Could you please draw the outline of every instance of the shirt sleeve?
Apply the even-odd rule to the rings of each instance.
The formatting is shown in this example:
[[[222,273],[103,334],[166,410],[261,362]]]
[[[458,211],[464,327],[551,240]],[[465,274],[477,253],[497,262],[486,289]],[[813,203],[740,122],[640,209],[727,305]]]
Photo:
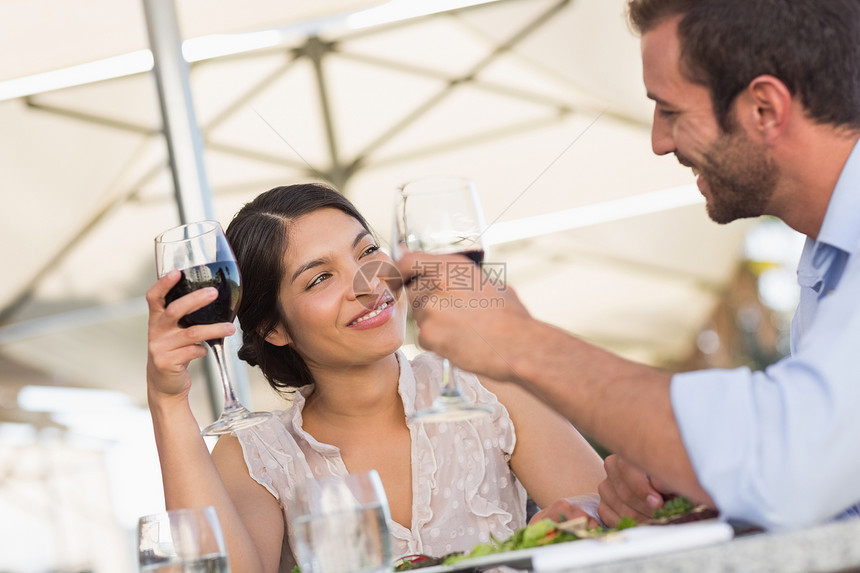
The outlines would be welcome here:
[[[856,269],[840,281],[839,289],[820,303],[815,320],[798,345],[795,354],[758,373],[745,368],[729,370],[708,370],[674,375],[671,386],[671,401],[680,432],[698,479],[725,517],[753,522],[771,529],[787,529],[827,520],[860,500],[860,417],[857,410],[860,405],[860,368],[856,362],[860,352],[860,308],[856,294],[860,292],[860,273]]]

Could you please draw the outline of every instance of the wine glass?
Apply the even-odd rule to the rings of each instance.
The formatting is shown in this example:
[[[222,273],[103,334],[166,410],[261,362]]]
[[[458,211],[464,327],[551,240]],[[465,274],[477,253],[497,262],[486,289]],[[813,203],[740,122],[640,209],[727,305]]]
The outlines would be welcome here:
[[[156,267],[158,276],[162,277],[171,270],[180,270],[182,275],[179,281],[166,295],[164,303],[169,304],[173,301],[195,290],[211,286],[218,290],[218,296],[212,303],[181,318],[178,325],[186,328],[198,324],[209,324],[234,321],[241,297],[241,279],[235,257],[219,223],[215,221],[201,221],[178,226],[161,233],[155,240]],[[206,341],[215,356],[223,389],[225,403],[219,418],[203,430],[203,435],[217,435],[226,434],[262,422],[272,414],[265,412],[250,412],[238,401],[228,373],[223,337]]]
[[[208,506],[200,508],[175,509],[141,517],[138,523],[138,556],[139,570],[143,573],[178,573],[186,571],[194,571],[216,573],[229,573],[230,569],[224,538],[214,507]]]
[[[302,573],[385,573],[392,570],[392,550],[390,532],[390,513],[386,495],[377,471],[369,470],[368,472],[308,479],[296,485],[293,498],[287,501],[287,506],[290,541]]]
[[[406,183],[400,189],[397,198],[392,255],[397,260],[402,248],[434,254],[462,254],[479,266],[483,263],[484,247],[481,238],[485,226],[481,207],[474,183],[470,179],[453,176],[430,176]],[[448,421],[472,418],[489,415],[490,409],[472,403],[463,396],[457,377],[457,370],[447,359],[443,359],[443,376],[441,392],[430,407],[414,412],[413,418],[423,421]],[[443,272],[456,272],[449,266]]]

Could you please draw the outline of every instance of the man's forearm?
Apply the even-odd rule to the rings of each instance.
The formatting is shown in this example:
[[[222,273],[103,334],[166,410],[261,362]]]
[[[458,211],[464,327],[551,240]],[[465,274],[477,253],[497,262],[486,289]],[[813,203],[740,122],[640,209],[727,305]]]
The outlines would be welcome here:
[[[670,396],[670,375],[654,368],[626,360],[581,340],[545,323],[532,321],[516,332],[518,350],[511,358],[511,365],[520,379],[516,381],[532,391],[570,420],[583,432],[611,451],[619,454],[657,478],[675,491],[702,502],[711,502],[698,483],[683,444],[672,408]]]

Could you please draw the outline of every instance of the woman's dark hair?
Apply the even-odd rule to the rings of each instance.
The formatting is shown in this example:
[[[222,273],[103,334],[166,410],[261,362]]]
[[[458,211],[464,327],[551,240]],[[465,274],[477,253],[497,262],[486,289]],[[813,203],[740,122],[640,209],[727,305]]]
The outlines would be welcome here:
[[[681,15],[678,31],[681,48],[681,72],[691,81],[707,88],[712,98],[715,116],[723,130],[732,131],[730,111],[737,96],[758,75],[771,75],[782,81],[804,106],[807,116],[817,123],[856,129],[860,126],[860,0],[629,0],[627,10],[629,22],[637,33],[646,33],[668,18]]]
[[[304,361],[291,346],[276,346],[267,342],[264,338],[281,323],[289,330],[279,299],[280,286],[284,273],[284,255],[288,246],[290,225],[295,219],[324,208],[338,209],[357,220],[365,229],[370,230],[366,220],[344,196],[332,188],[316,183],[309,183],[277,187],[263,193],[242,207],[229,224],[226,233],[229,242],[235,253],[242,279],[243,294],[237,314],[241,325],[243,342],[237,355],[252,366],[259,366],[269,383],[276,391],[285,392],[314,382],[312,375]]]

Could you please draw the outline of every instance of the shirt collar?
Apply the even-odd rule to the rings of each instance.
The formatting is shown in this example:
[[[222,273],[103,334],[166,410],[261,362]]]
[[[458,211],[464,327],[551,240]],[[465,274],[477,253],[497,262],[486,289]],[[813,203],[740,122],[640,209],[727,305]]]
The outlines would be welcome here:
[[[832,194],[817,240],[807,238],[799,261],[797,274],[800,286],[815,288],[816,284],[820,283],[827,268],[816,268],[813,264],[813,259],[817,250],[829,245],[851,254],[860,247],[860,226],[856,221],[856,215],[860,210],[860,140],[857,141],[842,171]]]
[[[860,226],[857,222],[857,215],[860,211],[860,140],[858,140],[843,169],[835,187],[819,232],[817,242],[831,245],[849,253],[856,251],[860,245]]]

